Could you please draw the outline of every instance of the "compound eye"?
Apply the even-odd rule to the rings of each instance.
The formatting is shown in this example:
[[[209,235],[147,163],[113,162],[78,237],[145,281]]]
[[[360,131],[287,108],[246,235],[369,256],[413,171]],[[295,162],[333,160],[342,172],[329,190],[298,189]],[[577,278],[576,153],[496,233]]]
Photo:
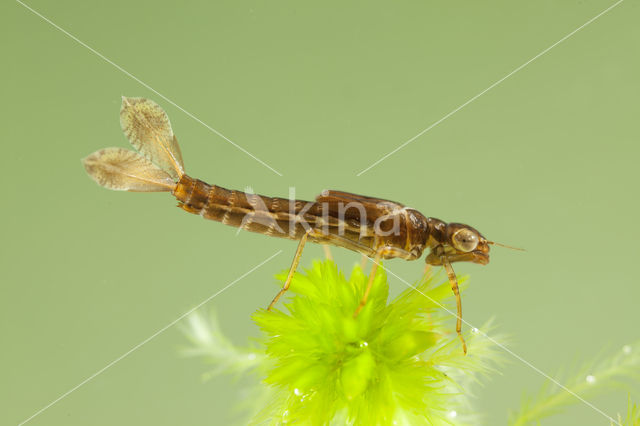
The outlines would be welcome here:
[[[455,248],[461,251],[465,252],[469,252],[475,250],[479,242],[479,238],[477,234],[473,231],[465,228],[462,228],[454,233],[452,237],[452,242]]]

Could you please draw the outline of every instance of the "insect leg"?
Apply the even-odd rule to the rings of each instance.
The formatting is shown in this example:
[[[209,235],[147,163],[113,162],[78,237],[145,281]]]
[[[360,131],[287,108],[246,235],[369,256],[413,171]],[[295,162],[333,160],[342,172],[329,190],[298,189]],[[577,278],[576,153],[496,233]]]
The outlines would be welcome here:
[[[422,280],[423,282],[430,278],[432,274],[432,266],[429,264],[425,264],[425,267],[424,267]]]
[[[384,247],[377,250],[377,251],[375,256],[367,285],[365,292],[361,300],[359,305],[354,314],[354,318],[357,317],[360,312],[365,305],[372,287],[373,283],[381,258],[385,251]]]
[[[366,266],[367,262],[368,259],[366,255],[362,254],[361,256],[361,260],[360,264],[361,270],[362,268],[363,272]]]
[[[323,252],[324,250],[325,258],[328,260],[333,260],[333,256],[332,255],[331,250],[328,244],[322,244]]]
[[[465,355],[467,351],[466,343],[463,337],[461,332],[462,320],[462,312],[461,299],[456,275],[449,261],[445,256],[441,256],[442,263],[447,273],[451,286],[453,292],[456,297],[457,307],[457,314],[456,331],[462,343],[463,351]]]
[[[272,301],[266,310],[271,310],[272,308],[279,299],[289,288],[291,281],[299,263],[304,246],[310,233],[312,233],[312,230],[309,230],[302,236],[300,240],[292,262],[288,275],[284,284],[281,290],[277,294]]]

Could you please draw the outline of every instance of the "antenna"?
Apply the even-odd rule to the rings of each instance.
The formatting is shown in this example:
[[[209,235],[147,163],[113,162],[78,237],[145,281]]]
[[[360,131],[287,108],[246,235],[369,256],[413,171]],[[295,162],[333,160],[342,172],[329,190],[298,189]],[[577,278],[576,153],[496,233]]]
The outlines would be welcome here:
[[[520,251],[527,251],[524,249],[515,247],[500,243],[492,241],[487,241],[488,244],[494,245],[510,249]]]

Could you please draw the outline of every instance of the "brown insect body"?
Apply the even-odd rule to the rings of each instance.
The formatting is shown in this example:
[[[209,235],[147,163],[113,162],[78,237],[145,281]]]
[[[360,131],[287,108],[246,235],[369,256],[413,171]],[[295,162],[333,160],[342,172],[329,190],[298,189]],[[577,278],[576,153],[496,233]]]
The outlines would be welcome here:
[[[450,224],[434,218],[426,217],[416,210],[391,201],[337,191],[326,191],[313,202],[250,194],[235,190],[230,190],[183,175],[173,191],[180,207],[186,211],[223,224],[266,235],[298,240],[312,228],[315,232],[309,238],[313,242],[330,244],[351,249],[372,258],[381,247],[387,248],[381,257],[386,259],[397,258],[412,260],[420,258],[425,248],[447,247],[450,243],[451,234],[461,227],[472,228],[467,225],[454,223]],[[477,253],[455,253],[445,249],[437,255],[432,251],[428,263],[441,266],[440,255],[458,256],[460,260],[484,264],[488,263],[488,246],[483,244],[478,246]],[[388,216],[380,222],[380,232],[376,233],[373,221],[384,215]],[[361,210],[347,207],[358,202],[364,206],[366,215],[361,215]],[[385,232],[394,224],[398,224],[398,231],[393,233]]]
[[[257,195],[208,184],[185,174],[181,152],[165,112],[155,103],[145,98],[124,98],[120,114],[123,131],[139,153],[119,148],[107,148],[93,153],[84,160],[84,166],[91,177],[99,184],[110,189],[146,192],[171,192],[185,211],[231,226],[271,236],[299,240],[298,248],[283,288],[269,305],[269,310],[288,288],[307,240],[318,243],[340,246],[363,254],[375,260],[367,287],[355,315],[357,315],[365,304],[380,260],[395,258],[414,260],[420,258],[426,248],[431,249],[425,260],[429,265],[442,265],[446,270],[458,303],[457,331],[466,353],[466,347],[461,334],[461,305],[456,276],[450,262],[467,261],[482,264],[489,263],[489,242],[475,229],[467,225],[456,223],[446,223],[438,219],[426,217],[416,210],[396,202],[339,191],[325,191],[312,202]]]

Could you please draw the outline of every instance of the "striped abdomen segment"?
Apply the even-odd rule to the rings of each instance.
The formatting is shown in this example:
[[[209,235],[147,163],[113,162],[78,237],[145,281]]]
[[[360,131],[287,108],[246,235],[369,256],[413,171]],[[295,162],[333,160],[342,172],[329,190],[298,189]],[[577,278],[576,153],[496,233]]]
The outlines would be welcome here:
[[[183,175],[173,193],[180,203],[179,207],[191,213],[198,214],[205,218],[250,231],[283,238],[299,239],[310,229],[309,240],[318,243],[330,244],[350,249],[369,256],[374,256],[378,248],[385,247],[384,258],[400,257],[409,260],[417,259],[421,254],[427,237],[423,215],[411,209],[384,201],[380,206],[363,197],[354,201],[342,193],[332,192],[318,197],[315,202],[262,196],[223,188]]]
[[[314,227],[321,213],[319,205],[305,201],[263,196],[255,194],[248,194],[242,191],[230,190],[215,185],[211,185],[183,174],[173,193],[180,203],[178,206],[191,213],[198,214],[207,219],[214,220],[230,226],[237,227],[250,231],[283,238],[300,239],[307,229],[301,224],[303,220],[307,222],[307,226]]]

